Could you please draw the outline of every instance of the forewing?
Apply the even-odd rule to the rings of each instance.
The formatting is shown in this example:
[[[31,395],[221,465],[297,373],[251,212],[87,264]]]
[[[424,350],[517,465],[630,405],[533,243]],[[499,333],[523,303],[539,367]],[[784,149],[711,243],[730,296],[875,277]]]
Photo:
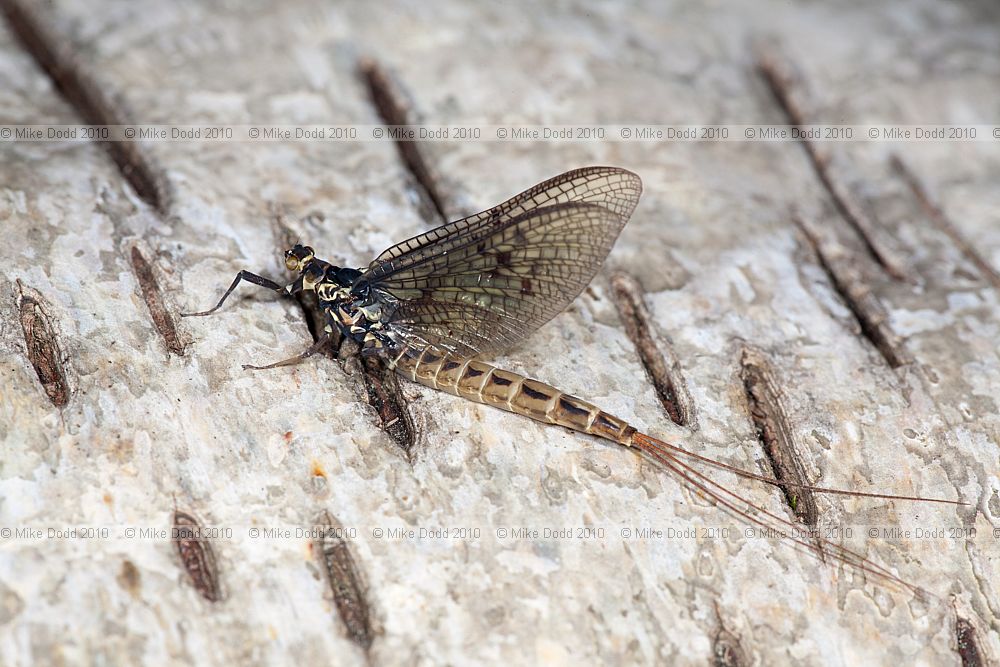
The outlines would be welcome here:
[[[637,176],[624,170],[600,166],[572,171],[545,182],[489,210],[432,230],[387,250],[369,268],[357,284],[368,284],[385,306],[385,320],[400,339],[414,345],[434,344],[464,355],[493,354],[510,348],[564,309],[582,291],[599,268],[638,201],[642,186]]]
[[[620,168],[595,166],[569,171],[541,183],[490,209],[441,226],[402,242],[386,250],[371,263],[362,280],[373,283],[398,271],[435,257],[443,252],[491,234],[494,228],[505,225],[527,212],[562,203],[575,202],[593,203],[606,209],[621,220],[619,230],[632,214],[641,193],[641,181],[636,174]]]

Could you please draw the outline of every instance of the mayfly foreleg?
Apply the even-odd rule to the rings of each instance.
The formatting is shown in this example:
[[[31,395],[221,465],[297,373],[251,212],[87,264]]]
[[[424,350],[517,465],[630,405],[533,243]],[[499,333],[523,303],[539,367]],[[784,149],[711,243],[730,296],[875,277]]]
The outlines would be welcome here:
[[[181,317],[196,316],[205,316],[213,313],[219,309],[238,285],[243,280],[279,293],[285,295],[289,295],[294,293],[299,290],[293,290],[291,286],[285,287],[269,279],[245,270],[241,270],[238,274],[230,286],[216,305],[212,308],[206,311],[191,313],[181,313]]]
[[[329,334],[324,334],[311,346],[301,353],[292,357],[264,366],[257,366],[245,364],[241,367],[245,370],[264,370],[293,365],[300,363],[305,359],[319,352],[329,345],[331,341]]]

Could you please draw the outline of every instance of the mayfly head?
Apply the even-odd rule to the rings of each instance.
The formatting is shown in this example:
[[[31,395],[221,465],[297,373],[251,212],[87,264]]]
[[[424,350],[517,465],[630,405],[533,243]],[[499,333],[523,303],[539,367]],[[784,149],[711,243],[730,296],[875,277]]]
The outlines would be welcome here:
[[[299,282],[301,289],[314,290],[317,284],[323,282],[329,264],[315,257],[313,248],[297,244],[283,254],[286,268],[291,271],[298,271],[300,275]]]
[[[297,244],[284,253],[284,259],[286,268],[291,271],[302,271],[314,258],[314,251],[311,247]]]
[[[359,295],[351,293],[352,284],[363,274],[357,269],[335,266],[315,256],[313,247],[297,244],[283,253],[286,269],[300,273],[296,289],[317,291],[321,300],[352,299]]]

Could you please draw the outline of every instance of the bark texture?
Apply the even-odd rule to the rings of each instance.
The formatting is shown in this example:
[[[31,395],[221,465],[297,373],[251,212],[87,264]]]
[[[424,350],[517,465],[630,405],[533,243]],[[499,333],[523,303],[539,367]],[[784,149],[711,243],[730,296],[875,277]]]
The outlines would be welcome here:
[[[867,143],[717,142],[441,142],[397,147],[387,142],[201,142],[107,145],[79,142],[0,142],[0,527],[109,526],[108,539],[0,539],[0,661],[4,664],[378,664],[639,662],[666,664],[947,664],[997,655],[1000,626],[1000,481],[998,474],[1000,363],[1000,213],[1000,142]],[[442,124],[757,123],[813,122],[982,123],[1000,118],[998,13],[985,2],[640,4],[288,3],[3,2],[8,23],[0,27],[0,124],[104,122],[373,124],[413,119]],[[866,491],[962,499],[961,508],[813,495],[807,517],[822,530],[854,529],[843,542],[939,597],[926,600],[771,540],[746,537],[743,526],[629,451],[412,385],[399,385],[408,429],[380,428],[394,413],[379,377],[319,356],[295,368],[248,374],[240,368],[296,355],[312,342],[302,306],[244,286],[214,318],[180,319],[179,312],[207,308],[241,268],[283,278],[279,252],[293,235],[336,264],[362,267],[389,244],[505,198],[556,173],[587,164],[614,164],[641,174],[646,193],[599,278],[568,310],[500,362],[590,400],[653,434],[760,474],[790,469],[810,483]],[[187,538],[123,537],[123,528],[195,523],[235,530],[205,553]],[[712,473],[779,516],[797,517],[785,493]],[[514,529],[604,529],[603,540],[511,536]],[[870,527],[946,531],[929,539],[869,538]],[[254,537],[251,528],[307,528],[320,518],[321,536]],[[693,538],[625,539],[622,530],[698,530]],[[420,538],[419,529],[450,529],[452,539]],[[760,442],[780,440],[778,463]],[[417,537],[388,537],[390,529],[418,531]],[[454,539],[460,529],[480,529],[479,537]]]

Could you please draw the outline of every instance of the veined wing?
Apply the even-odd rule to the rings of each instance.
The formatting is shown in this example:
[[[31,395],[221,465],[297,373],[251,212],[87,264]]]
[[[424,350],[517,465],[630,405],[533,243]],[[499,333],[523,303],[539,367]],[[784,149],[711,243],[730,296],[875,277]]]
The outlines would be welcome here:
[[[592,203],[601,206],[620,218],[619,230],[627,221],[635,207],[641,193],[641,181],[636,174],[620,168],[595,166],[569,171],[541,183],[492,208],[459,220],[451,222],[402,242],[386,250],[370,264],[362,280],[372,284],[389,275],[441,254],[445,250],[467,243],[469,239],[488,236],[495,227],[504,225],[526,212],[561,203],[574,202]]]
[[[400,339],[414,345],[436,345],[463,355],[492,354],[509,349],[564,309],[592,279],[634,209],[641,192],[641,183],[637,175],[618,168],[590,167],[565,173],[542,183],[489,210],[443,226],[398,244],[381,254],[355,284],[355,290],[368,286],[383,305],[384,319]]]

